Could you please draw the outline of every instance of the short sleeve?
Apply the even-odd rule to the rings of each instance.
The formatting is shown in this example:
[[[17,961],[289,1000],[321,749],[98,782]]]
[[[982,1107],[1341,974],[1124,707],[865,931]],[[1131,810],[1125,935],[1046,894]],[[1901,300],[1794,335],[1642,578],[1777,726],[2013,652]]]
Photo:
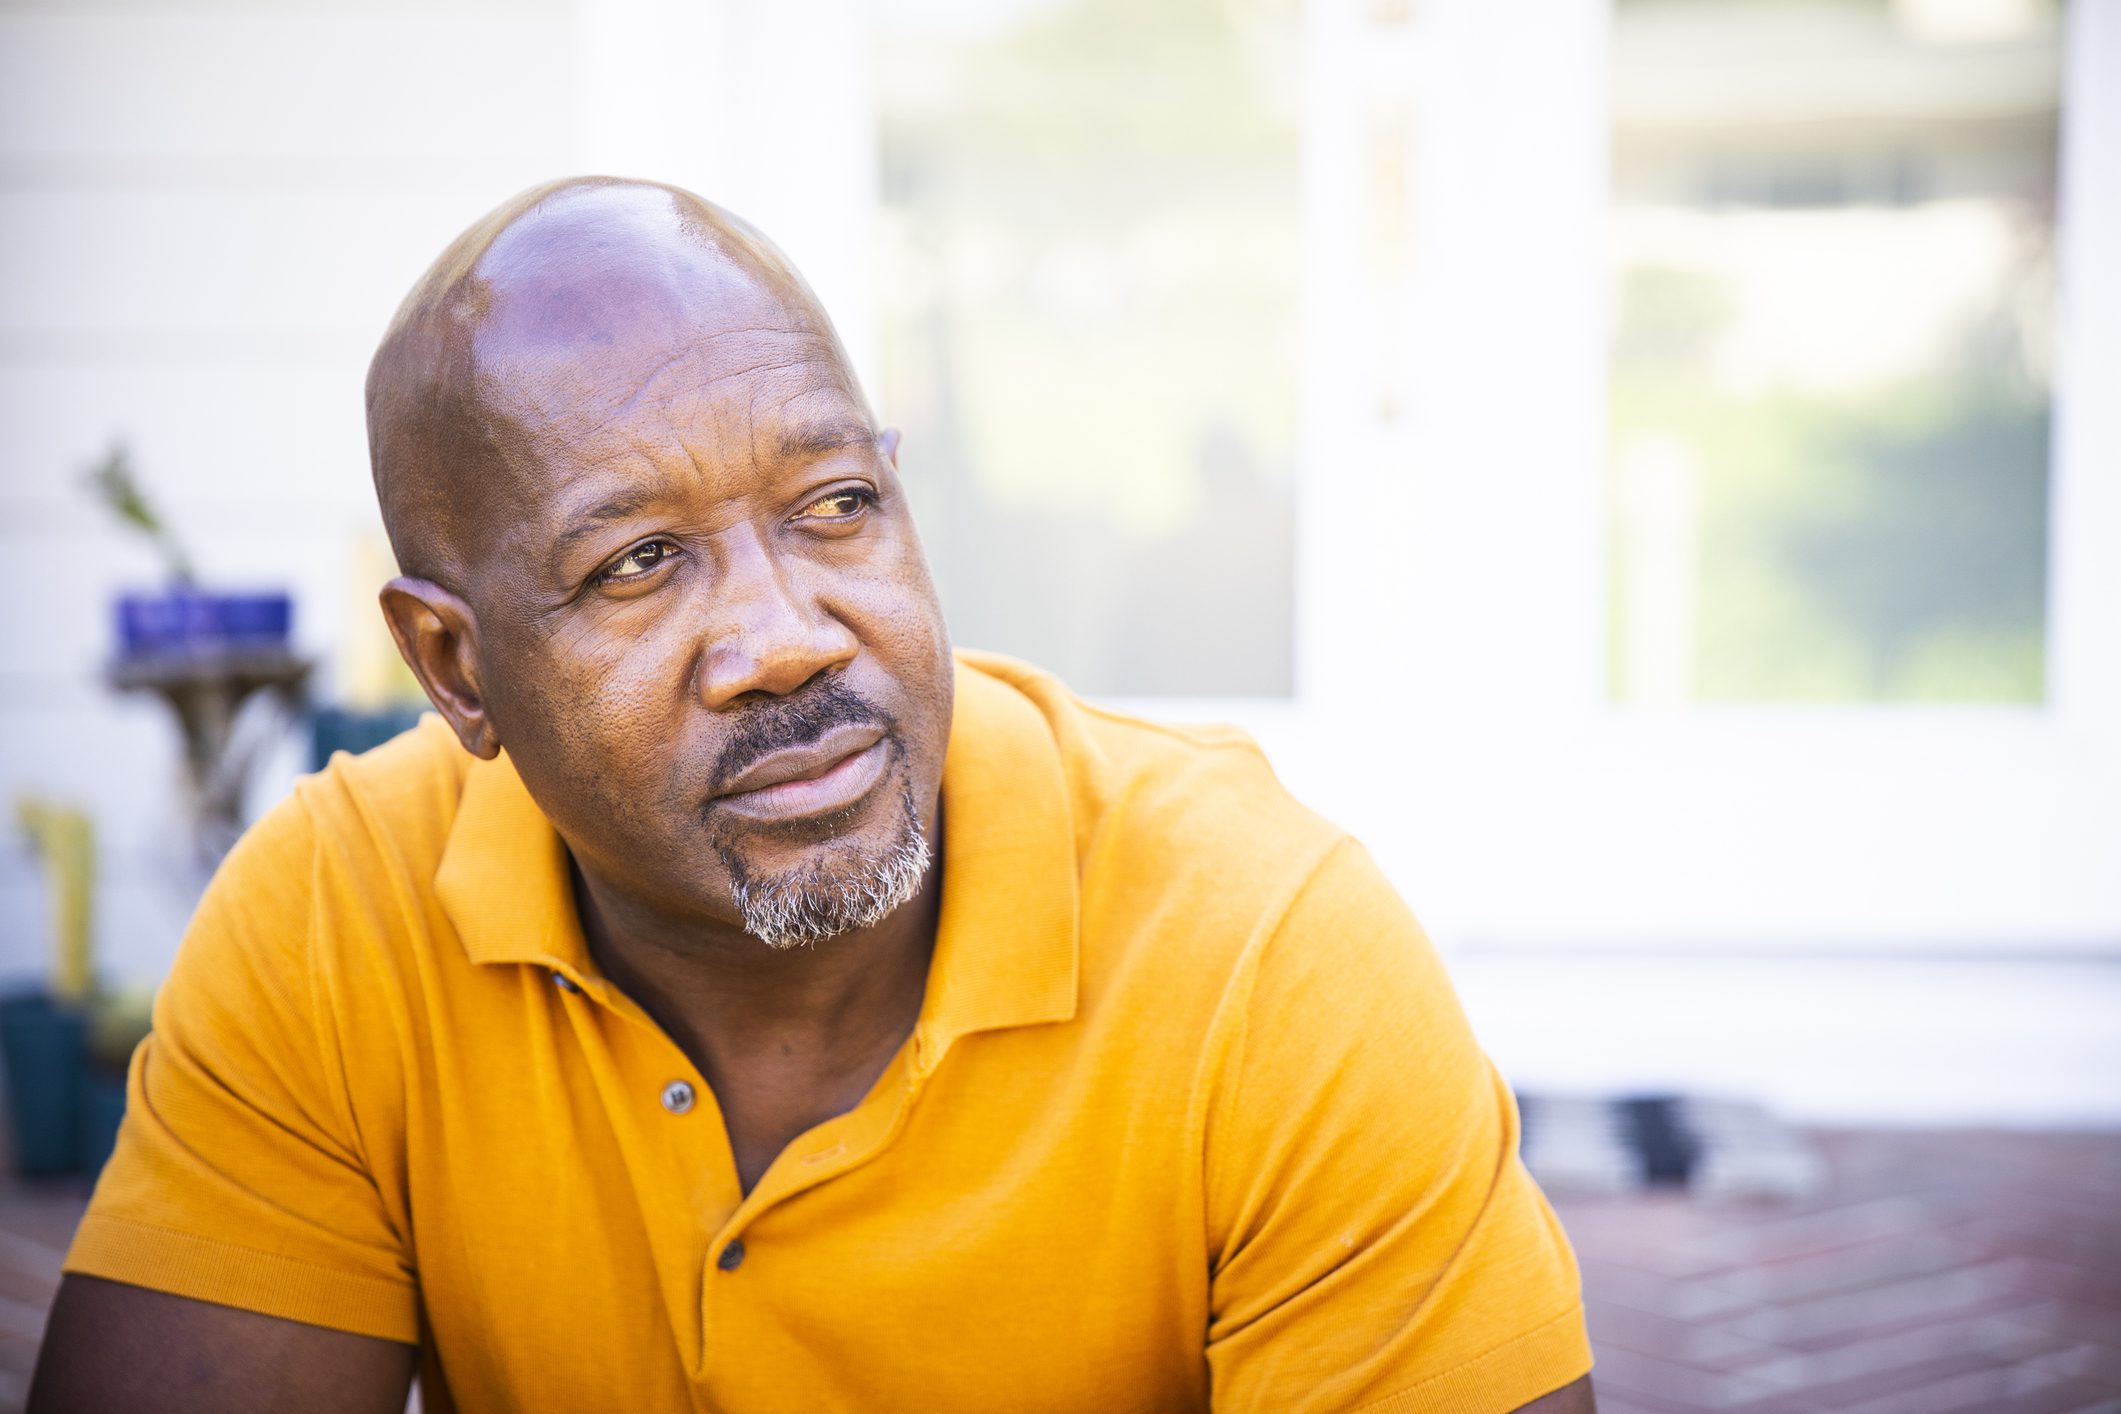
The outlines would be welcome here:
[[[1435,949],[1364,851],[1345,841],[1316,870],[1270,937],[1238,970],[1208,1053],[1214,1068],[1205,1156],[1212,1270],[1208,1357],[1216,1411],[1421,1411],[1425,1414],[1503,1414],[1575,1381],[1591,1368],[1575,1261],[1556,1218],[1518,1159],[1515,1102],[1473,1038]]]
[[[419,1330],[416,1281],[402,1235],[394,1229],[359,1148],[336,1037],[317,980],[315,960],[315,834],[299,795],[278,807],[240,841],[211,882],[155,1003],[152,1034],[133,1055],[120,1137],[67,1257],[66,1270],[350,1332],[416,1344]]]

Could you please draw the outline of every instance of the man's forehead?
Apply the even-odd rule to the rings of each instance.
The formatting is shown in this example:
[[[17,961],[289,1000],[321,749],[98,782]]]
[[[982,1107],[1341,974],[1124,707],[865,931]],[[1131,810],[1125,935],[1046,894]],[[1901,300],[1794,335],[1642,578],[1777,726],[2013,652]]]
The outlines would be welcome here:
[[[608,392],[607,386],[686,376],[695,384],[762,365],[838,355],[830,327],[803,286],[764,243],[734,222],[710,226],[707,212],[689,210],[680,194],[653,187],[608,186],[579,189],[528,212],[494,237],[472,275],[481,297],[471,347],[483,391],[527,391],[535,395]]]
[[[544,460],[556,454],[578,466],[668,452],[682,442],[695,454],[712,446],[716,460],[771,457],[793,425],[867,420],[867,414],[828,321],[794,273],[749,229],[678,194],[651,186],[588,187],[526,214],[495,237],[473,272],[482,298],[470,346],[479,399]]]
[[[852,454],[876,455],[877,438],[865,409],[830,384],[821,383],[773,405],[758,417],[733,415],[726,401],[709,396],[666,399],[653,414],[616,418],[579,436],[548,435],[541,455],[518,461],[509,493],[494,505],[507,527],[496,526],[528,568],[545,568],[559,579],[567,578],[568,556],[596,545],[606,528],[658,510],[703,517],[706,523],[747,515],[760,501],[785,496],[820,466]]]
[[[646,341],[583,355],[549,350],[489,363],[483,374],[482,401],[505,418],[528,449],[589,460],[683,444],[698,451],[715,445],[717,459],[767,456],[766,447],[786,424],[844,415],[867,422],[862,400],[831,337],[780,330],[746,329],[698,336],[677,347]]]
[[[742,380],[716,379],[700,383],[677,372],[668,380],[671,385],[637,407],[593,424],[588,418],[548,426],[533,444],[537,464],[532,475],[516,477],[563,501],[617,480],[635,483],[676,479],[730,492],[777,471],[794,473],[807,463],[851,447],[874,447],[877,438],[866,410],[820,368],[819,376],[798,379],[792,369],[777,369],[765,376],[787,382],[786,390],[767,397],[731,385]]]
[[[762,235],[726,211],[672,187],[606,178],[578,178],[523,192],[468,229],[440,255],[403,302],[370,367],[368,406],[374,476],[392,541],[409,573],[455,574],[542,513],[560,490],[602,466],[662,473],[674,487],[694,468],[694,490],[727,487],[722,471],[769,470],[773,453],[810,424],[851,424],[872,441],[868,408],[825,314],[795,271]]]

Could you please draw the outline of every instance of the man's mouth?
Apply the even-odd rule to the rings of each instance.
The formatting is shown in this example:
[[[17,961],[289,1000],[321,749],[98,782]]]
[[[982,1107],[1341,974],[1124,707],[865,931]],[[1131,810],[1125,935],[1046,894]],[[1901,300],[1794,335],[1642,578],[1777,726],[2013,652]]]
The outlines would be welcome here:
[[[890,755],[890,742],[880,724],[838,726],[826,732],[816,743],[773,751],[731,778],[709,803],[713,809],[765,820],[792,820],[830,813],[854,805],[872,790],[885,771]]]

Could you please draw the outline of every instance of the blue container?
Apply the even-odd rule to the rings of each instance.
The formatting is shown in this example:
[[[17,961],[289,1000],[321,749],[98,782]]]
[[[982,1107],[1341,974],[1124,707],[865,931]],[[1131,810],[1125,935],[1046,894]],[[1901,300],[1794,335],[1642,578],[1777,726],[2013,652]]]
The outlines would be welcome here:
[[[359,711],[340,708],[319,708],[312,716],[312,769],[322,770],[335,752],[342,750],[357,755],[382,744],[416,725],[424,708],[415,706]]]
[[[0,1059],[5,1063],[17,1173],[28,1177],[78,1173],[82,1159],[82,1127],[87,1056],[87,1018],[41,991],[15,994],[0,1000]]]
[[[153,594],[125,594],[115,605],[121,656],[128,659],[207,657],[234,652],[285,650],[290,640],[293,596],[284,592],[221,593],[179,588]]]
[[[96,1177],[113,1152],[127,1102],[127,1089],[124,1074],[112,1075],[97,1070],[86,1074],[83,1085],[78,1166],[92,1179]]]

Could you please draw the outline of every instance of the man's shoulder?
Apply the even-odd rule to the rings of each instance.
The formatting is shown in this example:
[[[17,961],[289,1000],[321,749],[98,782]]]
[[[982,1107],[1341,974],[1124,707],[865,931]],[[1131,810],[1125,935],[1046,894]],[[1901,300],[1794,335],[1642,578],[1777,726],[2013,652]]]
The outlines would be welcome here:
[[[962,666],[1008,686],[1032,704],[1048,724],[1066,756],[1092,754],[1118,765],[1168,765],[1195,758],[1198,753],[1234,752],[1265,761],[1251,735],[1234,726],[1218,724],[1176,725],[1135,716],[1088,701],[1054,674],[1022,660],[996,653],[961,649],[955,655]]]
[[[399,735],[361,754],[336,753],[322,769],[299,780],[290,795],[253,826],[237,852],[294,862],[290,856],[299,848],[356,864],[387,858],[411,866],[413,875],[430,877],[443,852],[473,760],[438,716],[430,713]]]
[[[1003,655],[960,650],[957,656],[963,666],[1007,686],[1035,708],[1053,740],[1080,828],[1093,829],[1122,820],[1137,825],[1180,823],[1208,831],[1234,845],[1244,842],[1279,852],[1300,837],[1325,846],[1341,833],[1297,801],[1281,784],[1254,738],[1237,726],[1221,724],[1174,724],[1136,716],[1082,698],[1052,673]],[[1229,823],[1235,830],[1215,829],[1217,821]]]
[[[404,924],[431,904],[437,863],[445,850],[470,758],[439,719],[428,717],[398,737],[358,756],[338,752],[322,770],[299,779],[290,793],[247,830],[219,867],[198,904],[158,1001],[158,1031],[167,1024],[188,1028],[193,1041],[248,1025],[249,1012],[302,995],[311,978],[343,979],[351,961],[371,970],[405,935]]]
[[[1225,919],[1249,933],[1265,912],[1284,906],[1327,856],[1350,838],[1340,828],[1311,811],[1286,790],[1252,736],[1233,725],[1177,725],[1152,721],[1086,701],[1048,673],[1011,659],[964,652],[965,666],[1000,680],[1029,700],[1051,732],[1067,787],[1086,910],[1103,895],[1152,893],[1166,903],[1183,899],[1212,909],[1195,917]]]

